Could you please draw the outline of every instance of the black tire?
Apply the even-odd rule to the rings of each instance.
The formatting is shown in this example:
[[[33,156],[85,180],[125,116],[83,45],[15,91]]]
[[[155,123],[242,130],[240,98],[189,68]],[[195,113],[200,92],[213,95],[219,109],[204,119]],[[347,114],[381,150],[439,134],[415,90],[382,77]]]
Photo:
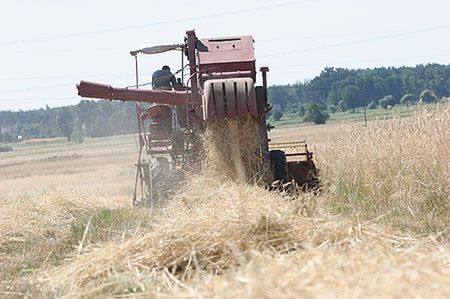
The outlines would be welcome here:
[[[289,175],[287,161],[284,151],[278,150],[274,150],[270,151],[270,158],[273,172],[274,176],[274,181],[280,181],[283,183],[285,183],[289,181]]]
[[[316,168],[315,164],[312,160],[310,161],[300,161],[295,164],[295,169],[291,169],[291,174],[294,178],[297,184],[301,187],[303,191],[314,190],[318,189],[319,183],[318,176],[318,172]]]

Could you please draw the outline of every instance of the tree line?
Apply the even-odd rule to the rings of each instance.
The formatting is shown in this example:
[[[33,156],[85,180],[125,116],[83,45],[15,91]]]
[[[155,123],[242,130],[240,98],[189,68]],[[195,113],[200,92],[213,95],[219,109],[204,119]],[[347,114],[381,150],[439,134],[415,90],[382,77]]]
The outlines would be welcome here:
[[[281,118],[284,113],[298,114],[305,120],[323,124],[328,116],[327,111],[333,113],[337,110],[346,111],[351,111],[359,107],[375,108],[380,107],[386,108],[401,103],[414,103],[420,100],[430,102],[442,97],[450,97],[450,65],[429,64],[412,67],[361,69],[325,68],[320,75],[311,80],[285,85],[273,85],[268,88],[270,102],[275,106],[271,117]],[[30,138],[42,138],[64,136],[80,141],[85,137],[101,137],[105,136],[132,133],[136,131],[136,113],[134,104],[130,102],[118,102],[82,100],[79,104],[60,108],[49,108],[18,112],[6,111],[0,111],[0,143],[11,143]]]
[[[113,135],[128,134],[136,131],[137,126],[135,105],[131,102],[114,102],[104,101],[82,100],[79,104],[75,105],[58,108],[51,108],[47,106],[43,109],[13,112],[14,111],[0,111],[0,142],[5,143],[10,143],[17,142],[23,139],[36,138],[47,138],[64,136],[71,140],[80,142],[86,137],[101,137]]]
[[[450,95],[450,65],[429,64],[425,65],[420,64],[414,67],[383,67],[372,69],[351,69],[327,67],[322,71],[320,75],[311,80],[288,85],[277,85],[269,87],[269,97],[275,108],[283,112],[297,113],[301,116],[306,113],[312,108],[317,110],[317,105],[333,113],[338,109],[345,112],[360,107],[366,107],[371,108],[392,106],[404,102],[432,101]]]

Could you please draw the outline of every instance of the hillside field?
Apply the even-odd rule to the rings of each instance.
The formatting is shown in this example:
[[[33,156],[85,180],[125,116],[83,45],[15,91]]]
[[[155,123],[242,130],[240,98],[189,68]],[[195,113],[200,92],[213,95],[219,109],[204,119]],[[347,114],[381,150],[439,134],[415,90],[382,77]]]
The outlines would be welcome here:
[[[0,297],[20,298],[29,297],[99,298],[103,297],[192,298],[450,298],[450,106],[440,103],[437,107],[416,107],[400,117],[383,120],[370,119],[367,127],[359,120],[334,120],[325,125],[292,125],[276,128],[269,134],[273,142],[307,140],[321,171],[321,191],[316,193],[302,193],[295,196],[270,192],[261,187],[195,174],[163,209],[131,208],[137,151],[136,137],[132,135],[87,139],[83,144],[69,144],[62,138],[35,140],[13,145],[14,151],[0,153]]]

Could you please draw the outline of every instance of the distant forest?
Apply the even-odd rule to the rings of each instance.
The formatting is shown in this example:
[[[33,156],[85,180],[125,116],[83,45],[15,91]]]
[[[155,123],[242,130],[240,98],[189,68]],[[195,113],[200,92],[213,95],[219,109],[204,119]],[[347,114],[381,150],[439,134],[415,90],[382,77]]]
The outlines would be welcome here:
[[[0,111],[0,142],[5,143],[13,143],[19,141],[18,136],[22,139],[55,137],[62,136],[70,137],[76,141],[82,141],[84,137],[100,137],[132,133],[137,131],[136,111],[134,103],[129,102],[82,100],[78,105],[55,108],[46,107],[45,109],[39,109],[35,110],[14,112],[10,111]]]
[[[292,110],[299,109],[306,104],[315,103],[328,107],[334,106],[341,110],[348,110],[359,107],[365,107],[371,105],[378,105],[383,98],[390,96],[393,105],[400,103],[401,99],[407,94],[409,101],[416,102],[420,100],[420,96],[425,89],[431,91],[436,98],[448,97],[450,93],[450,65],[429,64],[412,67],[363,69],[352,70],[341,68],[325,68],[320,75],[309,81],[287,85],[275,85],[270,87],[269,92],[270,102],[283,110],[288,109]]]
[[[387,103],[392,106],[406,99],[410,102],[418,102],[425,91],[435,99],[450,96],[450,65],[429,64],[412,67],[363,69],[352,70],[341,68],[325,68],[320,75],[311,80],[287,85],[274,85],[269,88],[269,99],[277,111],[302,114],[311,104],[316,104],[332,112],[339,110],[351,112],[354,108],[383,106]],[[132,133],[136,131],[135,107],[133,103],[82,100],[79,104],[60,108],[49,108],[27,111],[0,111],[0,142],[5,143],[17,142],[20,135],[22,139],[64,136],[71,137],[76,140],[81,140],[85,137],[101,137],[105,136]]]

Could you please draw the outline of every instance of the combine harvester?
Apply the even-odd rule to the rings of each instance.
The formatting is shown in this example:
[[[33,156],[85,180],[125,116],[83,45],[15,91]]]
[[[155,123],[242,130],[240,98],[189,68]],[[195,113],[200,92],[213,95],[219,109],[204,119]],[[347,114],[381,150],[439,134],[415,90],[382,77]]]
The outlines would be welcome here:
[[[118,88],[107,85],[84,81],[77,85],[79,95],[86,98],[96,98],[110,100],[132,101],[136,103],[140,150],[138,156],[133,204],[155,204],[166,185],[165,181],[176,181],[183,169],[187,169],[196,161],[202,161],[204,154],[201,141],[203,134],[210,124],[218,120],[250,117],[255,124],[259,145],[255,153],[259,160],[255,172],[266,174],[266,183],[270,186],[275,181],[286,183],[294,182],[304,190],[317,186],[316,168],[311,155],[304,142],[296,142],[280,144],[272,144],[269,149],[268,131],[274,127],[265,122],[267,114],[271,109],[267,94],[267,67],[261,67],[262,86],[256,86],[256,68],[252,36],[198,39],[193,30],[188,30],[183,44],[150,47],[129,52],[136,58],[136,88]],[[180,72],[182,76],[174,90],[157,90],[139,89],[137,65],[137,57],[138,53],[149,54],[156,54],[169,51],[180,51],[182,55]],[[189,67],[189,79],[184,84],[184,71]],[[285,153],[285,150],[303,148],[300,152]],[[143,108],[142,103],[151,103],[149,107]],[[188,63],[185,64],[185,55]]]

